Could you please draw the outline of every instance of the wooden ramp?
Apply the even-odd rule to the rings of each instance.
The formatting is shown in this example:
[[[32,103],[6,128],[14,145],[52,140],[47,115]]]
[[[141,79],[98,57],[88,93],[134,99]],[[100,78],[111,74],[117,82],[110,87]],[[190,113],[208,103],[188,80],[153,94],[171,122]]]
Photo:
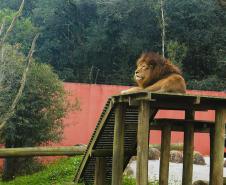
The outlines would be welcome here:
[[[162,130],[170,137],[171,130],[186,131],[184,140],[189,142],[185,144],[184,153],[191,153],[194,147],[192,143],[194,136],[194,132],[206,132],[210,132],[210,126],[206,129],[206,125],[213,125],[208,123],[203,123],[196,128],[195,126],[196,122],[192,121],[194,118],[194,111],[199,110],[220,110],[219,120],[224,118],[221,113],[226,111],[226,99],[218,97],[196,96],[192,95],[172,94],[165,94],[142,92],[133,94],[114,96],[109,98],[104,108],[80,165],[74,179],[75,183],[82,181],[86,184],[112,184],[118,184],[117,182],[111,181],[111,179],[120,176],[115,169],[121,169],[117,165],[123,165],[124,170],[130,159],[133,155],[138,155],[138,164],[142,169],[136,170],[141,172],[137,176],[141,177],[138,184],[146,184],[147,178],[147,171],[142,172],[144,166],[146,166],[145,161],[147,157],[147,153],[148,141],[142,143],[145,138],[148,139],[149,129]],[[157,124],[149,125],[149,124],[154,118],[159,109],[184,110],[185,112],[185,126],[183,126],[183,120],[178,121],[161,120]],[[219,147],[219,143],[223,142],[222,138],[217,138],[216,133],[210,137],[215,137],[213,143],[211,143],[212,151],[216,150],[216,146],[223,155],[223,145]],[[103,175],[104,182],[100,183],[94,182],[98,172],[97,166],[105,165],[98,169],[105,169],[98,175]],[[187,173],[186,169],[191,169],[188,176],[192,178],[191,156],[188,156],[184,164],[188,163],[183,173]],[[164,131],[164,125],[169,125],[169,124],[162,124],[162,122],[168,122],[170,123],[170,129]],[[192,180],[185,176],[184,184],[188,184],[192,182],[185,183]],[[220,171],[214,168],[218,168],[215,164],[211,164],[213,169],[212,171]],[[213,158],[217,158],[219,155],[212,152]],[[218,121],[221,122],[218,126],[222,128],[222,120]],[[224,159],[220,155],[219,162]],[[112,160],[117,162],[117,164],[112,164]],[[147,128],[143,128],[146,123],[148,124]],[[115,158],[113,160],[113,151],[114,153]],[[111,176],[116,173],[115,177]],[[122,155],[119,151],[123,151]],[[136,148],[138,144],[139,149]],[[217,127],[213,132],[218,129]],[[99,161],[105,161],[103,163]],[[142,182],[144,178],[144,183]]]
[[[107,102],[101,115],[97,125],[89,143],[86,151],[79,168],[75,177],[75,182],[82,180],[87,184],[94,184],[95,167],[96,161],[96,157],[99,157],[109,155],[106,158],[106,180],[111,182],[112,170],[112,156],[113,146],[114,134],[115,112],[115,100],[112,96]],[[126,108],[125,113],[125,121],[124,119],[125,127],[125,140],[124,147],[125,153],[124,164],[124,168],[125,168],[131,157],[136,154],[136,141],[138,117],[138,106],[132,106]],[[153,120],[156,113],[155,111],[151,116]]]

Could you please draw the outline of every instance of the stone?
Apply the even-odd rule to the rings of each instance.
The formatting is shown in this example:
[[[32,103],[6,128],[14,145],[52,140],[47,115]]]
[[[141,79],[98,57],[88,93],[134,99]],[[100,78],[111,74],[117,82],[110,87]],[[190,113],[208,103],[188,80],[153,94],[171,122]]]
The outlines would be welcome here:
[[[193,185],[209,185],[209,182],[208,181],[198,180],[194,182],[193,181]]]
[[[182,163],[183,161],[183,155],[182,151],[179,151],[173,150],[171,151],[170,152],[170,162],[177,163]]]
[[[193,163],[199,165],[206,165],[205,159],[204,158],[201,153],[200,153],[196,151],[195,151],[193,155]]]
[[[151,160],[159,160],[160,156],[160,152],[159,149],[150,147],[149,150],[148,159]]]

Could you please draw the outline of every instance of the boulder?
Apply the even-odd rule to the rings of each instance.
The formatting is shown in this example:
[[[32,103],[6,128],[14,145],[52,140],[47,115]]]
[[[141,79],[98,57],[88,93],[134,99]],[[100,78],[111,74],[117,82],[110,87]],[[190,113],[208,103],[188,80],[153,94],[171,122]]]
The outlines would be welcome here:
[[[193,163],[199,165],[206,165],[204,157],[202,156],[203,155],[198,152],[196,150],[193,155]]]
[[[134,174],[133,170],[132,169],[128,164],[126,168],[124,171],[123,175],[128,176],[133,176]]]
[[[209,182],[208,181],[198,180],[194,182],[193,181],[193,185],[209,185]]]
[[[159,160],[160,156],[160,152],[159,149],[150,147],[149,150],[148,159],[151,160]]]
[[[180,151],[179,151],[174,150],[170,151],[170,162],[177,163],[182,163],[183,161],[183,153]]]

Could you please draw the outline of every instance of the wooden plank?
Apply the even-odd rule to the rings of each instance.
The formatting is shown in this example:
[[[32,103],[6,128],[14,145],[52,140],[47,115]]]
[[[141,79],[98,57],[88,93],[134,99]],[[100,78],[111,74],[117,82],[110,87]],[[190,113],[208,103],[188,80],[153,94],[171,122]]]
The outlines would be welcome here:
[[[214,134],[213,146],[212,161],[214,161],[210,164],[212,165],[211,178],[210,185],[222,185],[223,183],[223,172],[224,154],[224,136],[225,132],[226,114],[226,109],[219,109],[217,110],[216,111],[215,125]]]
[[[116,106],[115,113],[115,118],[114,137],[113,149],[112,168],[112,185],[121,185],[122,183],[123,170],[124,162],[124,123],[125,107],[123,104],[119,104]]]
[[[215,96],[197,95],[188,94],[172,93],[156,93],[144,92],[141,92],[137,93],[132,93],[123,95],[113,96],[115,98],[120,102],[124,102],[131,103],[131,105],[136,105],[136,102],[139,101],[143,100],[147,100],[152,102],[152,107],[159,109],[173,109],[177,110],[188,109],[192,106],[194,110],[202,110],[215,109],[221,107],[226,107],[226,98],[224,97]]]
[[[182,185],[191,185],[192,183],[193,164],[193,160],[194,142],[194,125],[192,124],[187,124],[185,125],[184,136],[184,141],[183,158],[183,172],[182,181]],[[189,119],[190,120],[194,119],[194,111],[192,110],[186,110],[185,113],[185,119]]]
[[[148,185],[148,160],[149,140],[149,127],[150,107],[150,102],[146,101],[141,101],[139,109],[138,125],[137,138],[137,160],[136,179],[136,184],[139,185]]]
[[[104,157],[97,157],[96,160],[95,168],[95,172],[94,185],[106,185],[106,175],[105,171],[106,173],[105,167],[106,169],[106,161]]]
[[[162,130],[161,137],[161,151],[160,164],[159,181],[159,185],[168,185],[169,167],[170,150],[171,136],[171,129],[170,125],[166,125]]]

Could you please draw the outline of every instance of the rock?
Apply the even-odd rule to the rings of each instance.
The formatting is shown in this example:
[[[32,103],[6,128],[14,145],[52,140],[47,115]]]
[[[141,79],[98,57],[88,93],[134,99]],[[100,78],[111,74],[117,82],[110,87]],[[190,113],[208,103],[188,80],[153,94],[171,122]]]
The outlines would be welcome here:
[[[179,151],[174,150],[170,151],[170,162],[178,163],[182,163],[183,161],[183,153],[180,151]]]
[[[193,185],[209,185],[209,182],[208,181],[198,180],[194,182]]]
[[[133,176],[134,174],[132,173],[134,173],[132,169],[128,164],[126,168],[124,171],[123,175],[128,176]]]
[[[132,156],[129,162],[129,163],[133,163],[132,162],[137,160],[137,156]]]
[[[159,160],[160,156],[160,152],[159,149],[150,147],[149,150],[148,159],[151,160]]]
[[[128,176],[133,176],[134,174],[134,173],[131,167],[131,163],[134,161],[136,161],[137,157],[136,156],[132,156],[130,159],[129,164],[128,162],[127,166],[124,171],[123,175]]]
[[[202,156],[203,155],[198,152],[196,150],[193,155],[193,163],[199,165],[206,165],[204,157]]]
[[[226,160],[224,160],[224,167],[226,167]]]

